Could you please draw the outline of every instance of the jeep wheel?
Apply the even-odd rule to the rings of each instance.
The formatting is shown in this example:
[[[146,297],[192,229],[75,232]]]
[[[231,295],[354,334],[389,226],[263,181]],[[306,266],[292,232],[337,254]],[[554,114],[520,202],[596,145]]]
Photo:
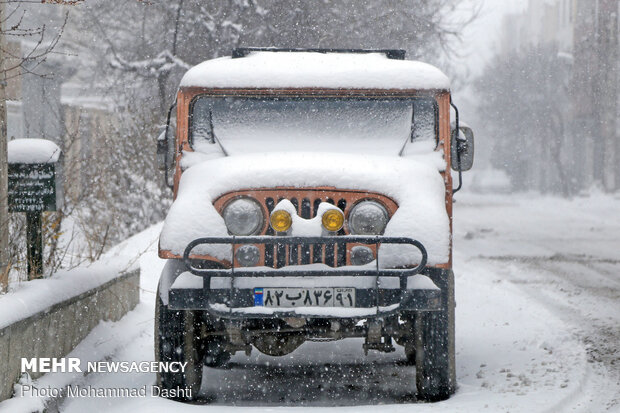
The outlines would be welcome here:
[[[447,314],[443,311],[436,312],[421,312],[416,314],[415,321],[415,358],[417,397],[422,400],[433,401],[446,400],[452,392],[452,382],[451,378]]]
[[[401,320],[405,323],[400,327],[402,328],[401,335],[398,337],[396,339],[397,344],[403,346],[406,357],[406,365],[415,365],[416,359],[416,354],[415,323],[415,313],[410,313],[401,315]]]
[[[406,361],[407,365],[415,365],[416,363],[416,357],[415,344],[413,343],[408,343],[410,342],[406,343],[404,348],[406,357]]]
[[[161,371],[157,374],[157,384],[161,391],[161,396],[181,401],[188,401],[196,398],[200,390],[202,378],[204,352],[202,342],[199,337],[200,333],[200,324],[199,319],[193,311],[183,310],[171,310],[162,302],[158,290],[156,299],[155,320],[155,359],[159,362],[174,362],[187,363],[184,372]]]

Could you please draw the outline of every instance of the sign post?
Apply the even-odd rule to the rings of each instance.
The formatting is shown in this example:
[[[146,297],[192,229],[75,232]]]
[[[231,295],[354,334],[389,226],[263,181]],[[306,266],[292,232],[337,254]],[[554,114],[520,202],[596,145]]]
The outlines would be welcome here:
[[[42,228],[42,222],[41,211],[34,212],[26,212],[27,232],[27,260],[29,279],[37,278],[41,276],[43,272],[43,251]]]
[[[24,155],[27,151],[12,157],[9,150],[8,187],[8,198],[9,212],[26,214],[26,228],[28,279],[39,278],[43,273],[43,247],[42,224],[42,211],[57,211],[57,167],[59,154],[55,153],[60,151],[56,145],[48,141],[43,141],[47,144],[52,144],[55,149],[49,157],[29,157]],[[34,139],[28,139],[27,145],[20,143],[18,144],[27,148],[36,143]],[[12,158],[17,158],[18,162],[14,162]]]

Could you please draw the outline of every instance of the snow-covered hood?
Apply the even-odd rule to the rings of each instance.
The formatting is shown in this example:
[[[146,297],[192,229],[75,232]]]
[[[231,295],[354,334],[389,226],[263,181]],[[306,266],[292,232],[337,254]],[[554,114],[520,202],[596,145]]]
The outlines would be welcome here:
[[[160,248],[181,256],[188,243],[197,238],[208,236],[228,236],[223,218],[212,205],[219,196],[231,191],[285,186],[301,188],[323,187],[327,186],[342,189],[371,191],[380,193],[393,199],[399,206],[385,229],[385,236],[407,236],[422,241],[428,252],[428,264],[436,264],[448,262],[450,241],[449,222],[445,206],[445,187],[439,172],[446,167],[440,152],[410,157],[398,157],[319,153],[288,153],[266,153],[226,157],[201,162],[187,169],[182,175],[177,196],[166,218],[160,238]],[[412,246],[386,246],[380,252],[382,266],[414,264],[418,259]],[[194,252],[213,256],[219,259],[230,259],[230,247],[210,245],[204,245],[196,248]]]

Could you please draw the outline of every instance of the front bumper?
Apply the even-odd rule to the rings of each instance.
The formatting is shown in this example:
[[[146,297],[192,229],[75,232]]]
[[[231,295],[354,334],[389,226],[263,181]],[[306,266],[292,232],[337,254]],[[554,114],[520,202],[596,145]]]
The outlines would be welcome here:
[[[408,244],[418,249],[421,254],[420,263],[415,268],[397,269],[382,269],[378,266],[346,267],[331,268],[327,270],[305,269],[295,266],[284,267],[279,269],[263,268],[200,268],[190,256],[193,249],[202,244],[230,244],[233,252],[236,245],[245,244],[286,245],[314,245],[335,241],[330,237],[284,237],[262,236],[203,238],[192,241],[185,249],[183,259],[189,273],[180,274],[188,280],[169,290],[169,306],[174,309],[186,309],[205,310],[217,317],[230,319],[299,317],[312,318],[370,318],[387,316],[407,311],[438,311],[445,306],[442,291],[432,283],[420,283],[420,277],[429,277],[436,269],[426,267],[427,255],[425,248],[419,241],[406,237],[358,236],[337,236],[337,242],[368,244]],[[356,281],[356,307],[314,307],[280,308],[254,306],[254,288],[277,279],[285,279],[288,285],[300,285],[308,281],[322,287],[332,285],[346,287],[349,279]],[[261,281],[271,276],[270,281]],[[361,280],[361,289],[357,286]]]

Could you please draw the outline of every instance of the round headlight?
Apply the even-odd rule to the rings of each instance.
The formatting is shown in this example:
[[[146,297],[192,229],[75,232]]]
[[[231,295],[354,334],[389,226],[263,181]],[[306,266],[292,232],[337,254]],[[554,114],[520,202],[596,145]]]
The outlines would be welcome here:
[[[323,227],[327,230],[332,232],[339,231],[342,227],[344,223],[344,216],[342,212],[338,209],[328,209],[322,216],[322,221]]]
[[[349,214],[348,224],[351,233],[357,235],[379,235],[383,233],[388,221],[388,212],[381,204],[375,201],[362,201],[353,207]]]
[[[270,221],[271,227],[277,232],[285,232],[291,227],[292,223],[292,218],[290,214],[285,210],[280,209],[275,211],[271,214]]]
[[[257,202],[249,198],[239,198],[229,203],[224,209],[222,214],[226,225],[229,232],[234,235],[252,235],[257,233],[262,228],[264,220],[262,209]]]

